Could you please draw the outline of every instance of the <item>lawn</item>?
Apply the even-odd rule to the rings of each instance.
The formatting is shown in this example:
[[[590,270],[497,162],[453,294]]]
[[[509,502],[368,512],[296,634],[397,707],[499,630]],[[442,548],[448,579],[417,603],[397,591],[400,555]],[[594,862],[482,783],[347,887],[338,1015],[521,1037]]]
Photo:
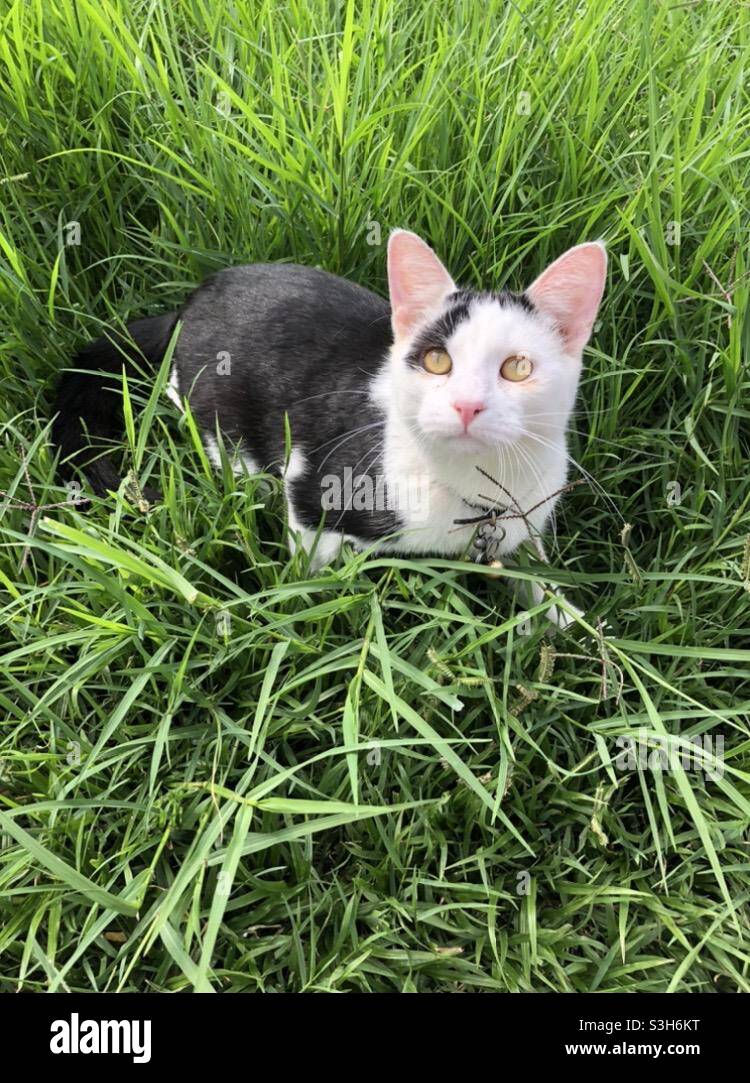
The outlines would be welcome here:
[[[4,0],[0,35],[0,990],[750,991],[750,520],[748,196],[750,181],[747,6],[741,4],[547,0],[438,2],[267,0]],[[158,384],[129,385],[127,489],[85,512],[66,502],[48,441],[53,382],[75,348],[109,324],[174,308],[208,272],[236,262],[287,260],[320,266],[384,293],[386,235],[397,225],[422,233],[462,284],[521,288],[568,245],[602,236],[610,251],[609,283],[586,365],[571,435],[571,478],[587,479],[564,498],[550,545],[549,580],[587,616],[559,633],[516,590],[539,566],[506,570],[459,561],[382,558],[353,553],[320,573],[288,555],[283,502],[276,481],[211,471],[189,418],[180,418]],[[164,500],[145,510],[134,489],[151,482]]]

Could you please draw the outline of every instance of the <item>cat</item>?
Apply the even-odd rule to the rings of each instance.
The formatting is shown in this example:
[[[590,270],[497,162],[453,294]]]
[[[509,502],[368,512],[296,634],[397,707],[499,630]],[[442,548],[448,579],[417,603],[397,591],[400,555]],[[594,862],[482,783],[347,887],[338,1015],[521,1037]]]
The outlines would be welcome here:
[[[562,254],[521,293],[458,288],[432,248],[414,233],[399,229],[390,234],[387,251],[388,300],[323,270],[283,263],[242,265],[217,272],[194,291],[180,311],[132,322],[125,334],[112,332],[84,347],[60,382],[52,433],[63,471],[82,466],[95,495],[117,489],[121,481],[110,459],[94,453],[90,442],[121,437],[121,371],[161,362],[179,323],[168,393],[179,409],[188,399],[210,459],[219,468],[221,439],[237,471],[275,471],[282,476],[292,548],[301,544],[317,569],[335,558],[343,541],[384,553],[463,556],[471,544],[475,526],[462,521],[495,511],[493,551],[500,558],[531,542],[544,559],[541,536],[567,479],[566,429],[578,389],[583,349],[591,334],[605,285],[607,258],[602,242],[581,243]]]

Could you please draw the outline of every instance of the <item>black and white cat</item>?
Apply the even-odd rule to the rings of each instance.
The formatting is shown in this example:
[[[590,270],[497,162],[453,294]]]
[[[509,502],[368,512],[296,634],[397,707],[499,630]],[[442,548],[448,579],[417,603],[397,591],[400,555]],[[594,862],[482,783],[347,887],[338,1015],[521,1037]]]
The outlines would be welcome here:
[[[188,398],[211,460],[219,465],[218,432],[239,471],[275,470],[283,476],[291,538],[312,552],[317,567],[335,558],[342,541],[393,553],[460,555],[467,550],[474,528],[455,522],[477,515],[476,507],[497,499],[500,556],[542,532],[567,476],[566,429],[577,391],[583,349],[590,336],[606,280],[606,252],[599,242],[577,245],[555,261],[522,294],[459,289],[430,247],[413,233],[397,229],[388,241],[389,304],[376,294],[321,270],[286,264],[248,265],[223,270],[202,283],[179,312],[134,322],[125,336],[112,333],[82,349],[75,368],[61,378],[53,434],[63,466],[82,465],[96,494],[117,489],[120,479],[107,457],[93,458],[91,444],[123,432],[118,396],[122,366],[161,361],[179,319],[181,326],[174,351],[169,394],[179,407]],[[478,467],[500,483],[495,488]]]

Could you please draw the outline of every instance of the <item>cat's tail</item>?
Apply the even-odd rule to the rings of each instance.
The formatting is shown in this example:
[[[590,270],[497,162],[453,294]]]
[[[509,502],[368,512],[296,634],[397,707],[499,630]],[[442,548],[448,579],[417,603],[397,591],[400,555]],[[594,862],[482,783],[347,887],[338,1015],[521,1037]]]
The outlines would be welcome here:
[[[63,373],[57,389],[52,430],[52,442],[60,451],[58,472],[64,481],[74,477],[74,467],[82,470],[95,494],[101,496],[118,489],[121,480],[114,465],[102,449],[107,442],[122,439],[124,432],[122,405],[122,375],[136,377],[152,370],[163,360],[178,318],[177,312],[138,320],[128,324],[126,333],[113,330],[82,348],[75,357],[71,369]]]

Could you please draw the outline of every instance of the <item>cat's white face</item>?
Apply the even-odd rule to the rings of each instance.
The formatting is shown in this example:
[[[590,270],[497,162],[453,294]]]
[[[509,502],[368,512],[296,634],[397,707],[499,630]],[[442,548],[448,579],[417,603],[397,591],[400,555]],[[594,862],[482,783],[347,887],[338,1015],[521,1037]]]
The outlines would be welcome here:
[[[607,256],[599,243],[580,245],[568,251],[541,274],[523,295],[458,290],[433,251],[414,234],[398,230],[389,241],[389,278],[394,336],[390,374],[394,391],[392,405],[426,451],[453,457],[474,456],[529,440],[541,445],[560,441],[574,403],[581,370],[581,353],[591,331],[604,286]]]
[[[431,344],[429,324],[409,345],[401,345],[393,359],[394,375],[398,390],[394,400],[401,417],[420,438],[436,451],[456,455],[476,455],[496,447],[516,444],[521,438],[543,441],[564,430],[576,395],[581,368],[580,359],[565,355],[560,337],[546,318],[505,297],[477,296],[460,307],[466,314],[446,336]],[[437,368],[451,367],[447,373],[432,372],[438,352]]]

